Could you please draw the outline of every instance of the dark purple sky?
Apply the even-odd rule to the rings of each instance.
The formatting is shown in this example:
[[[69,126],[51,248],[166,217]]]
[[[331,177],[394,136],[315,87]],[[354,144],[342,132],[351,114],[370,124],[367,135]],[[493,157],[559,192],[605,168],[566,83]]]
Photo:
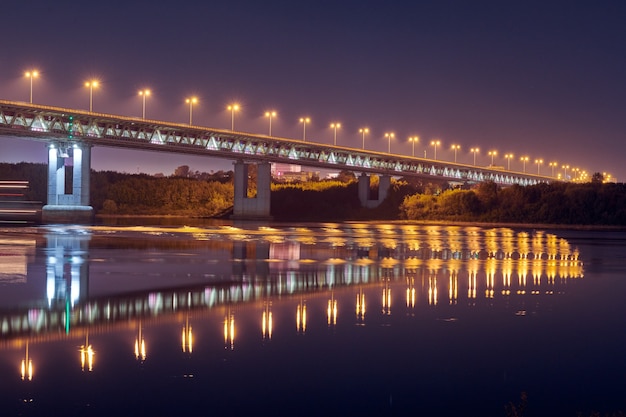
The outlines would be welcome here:
[[[185,98],[196,94],[201,101],[194,107],[194,124],[230,128],[229,103],[235,101],[244,106],[234,122],[237,130],[267,133],[267,120],[262,117],[264,110],[275,109],[279,115],[273,122],[274,135],[302,138],[302,126],[297,119],[306,115],[313,120],[307,127],[307,140],[332,143],[331,122],[340,121],[339,145],[360,146],[359,127],[368,126],[372,132],[366,139],[368,149],[387,151],[386,131],[396,132],[391,151],[410,155],[409,135],[421,136],[415,154],[433,156],[432,138],[441,139],[438,158],[452,160],[451,144],[461,144],[458,161],[472,163],[471,147],[481,148],[477,163],[490,164],[489,150],[498,150],[497,165],[507,165],[502,156],[511,152],[516,156],[510,167],[521,171],[520,155],[529,155],[528,171],[537,169],[533,159],[544,158],[543,174],[551,172],[546,162],[555,161],[591,171],[608,171],[622,182],[626,176],[626,81],[626,1],[309,1],[203,1],[110,1],[96,2],[26,0],[3,7],[0,31],[3,41],[0,63],[0,99],[28,100],[28,82],[22,72],[35,67],[43,73],[34,86],[34,102],[87,109],[89,101],[85,81],[96,76],[103,85],[94,93],[94,111],[139,116],[141,111],[140,87],[153,89],[147,104],[147,117],[177,122],[189,121]],[[93,158],[94,169],[172,173],[176,166],[185,164],[202,171],[230,168],[229,161],[95,148]],[[47,155],[41,144],[1,138],[0,161],[43,161]]]

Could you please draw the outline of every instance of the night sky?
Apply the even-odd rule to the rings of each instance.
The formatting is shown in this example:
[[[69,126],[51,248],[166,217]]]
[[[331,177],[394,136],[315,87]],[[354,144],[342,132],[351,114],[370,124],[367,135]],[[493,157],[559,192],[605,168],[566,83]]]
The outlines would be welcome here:
[[[23,72],[36,67],[42,74],[34,83],[34,103],[88,109],[89,93],[83,82],[96,77],[102,84],[94,93],[94,111],[131,116],[141,116],[140,88],[153,90],[147,102],[147,118],[186,123],[189,116],[185,98],[196,94],[200,101],[194,108],[194,124],[230,129],[229,103],[238,102],[243,108],[235,117],[235,129],[267,134],[268,120],[262,114],[272,108],[279,113],[271,125],[275,136],[302,138],[301,116],[310,116],[306,140],[332,144],[331,122],[341,122],[337,144],[361,147],[359,128],[366,126],[372,131],[366,138],[366,149],[387,151],[385,132],[396,132],[390,151],[410,155],[409,136],[420,135],[415,155],[433,157],[432,139],[439,139],[438,159],[453,160],[452,144],[459,144],[458,162],[472,163],[471,147],[480,147],[477,164],[490,165],[489,150],[498,151],[494,164],[505,166],[504,153],[516,154],[510,169],[521,170],[520,156],[528,155],[527,172],[536,172],[535,158],[545,160],[540,172],[550,174],[548,162],[555,161],[592,172],[609,172],[621,182],[626,178],[626,143],[626,2],[622,1],[230,1],[109,1],[95,2],[26,0],[3,5],[1,26],[0,93],[2,99],[28,101],[29,83]],[[93,148],[93,169],[171,174],[176,166],[186,164],[195,170],[206,171],[232,168],[230,161],[182,156]],[[46,151],[41,143],[0,138],[0,161],[45,161]]]

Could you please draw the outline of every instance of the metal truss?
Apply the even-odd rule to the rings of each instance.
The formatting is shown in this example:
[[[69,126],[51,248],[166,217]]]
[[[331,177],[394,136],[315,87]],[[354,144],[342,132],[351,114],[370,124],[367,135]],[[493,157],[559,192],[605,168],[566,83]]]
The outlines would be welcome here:
[[[476,166],[331,145],[277,137],[159,121],[88,112],[79,110],[37,105],[0,100],[0,135],[21,137],[53,143],[58,146],[65,146],[75,143],[85,143],[91,146],[104,146],[212,156],[235,160],[282,163],[337,170],[348,170],[394,176],[413,176],[463,182],[475,182],[492,181],[501,185],[527,185],[555,181],[552,177],[507,171],[502,169]]]

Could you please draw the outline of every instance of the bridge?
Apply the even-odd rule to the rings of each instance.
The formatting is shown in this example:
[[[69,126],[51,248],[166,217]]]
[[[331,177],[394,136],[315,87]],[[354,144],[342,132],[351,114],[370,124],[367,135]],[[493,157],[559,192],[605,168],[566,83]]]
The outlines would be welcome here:
[[[73,221],[90,220],[93,210],[89,205],[89,175],[91,167],[91,146],[104,146],[162,152],[201,155],[234,160],[234,185],[235,189],[234,218],[268,218],[270,214],[270,163],[294,164],[309,167],[354,171],[360,173],[358,188],[360,201],[365,207],[374,207],[383,201],[389,191],[391,176],[415,177],[472,183],[491,181],[504,186],[516,184],[525,185],[554,181],[553,177],[516,172],[499,167],[485,167],[318,143],[301,140],[161,121],[90,112],[80,110],[0,100],[0,135],[42,141],[48,144],[48,188],[47,205],[43,208],[44,221]],[[247,196],[248,182],[248,166],[257,164],[257,195],[251,198]],[[65,190],[65,161],[68,157],[73,159],[73,181],[71,193]],[[379,175],[379,196],[376,201],[369,198],[370,174]]]

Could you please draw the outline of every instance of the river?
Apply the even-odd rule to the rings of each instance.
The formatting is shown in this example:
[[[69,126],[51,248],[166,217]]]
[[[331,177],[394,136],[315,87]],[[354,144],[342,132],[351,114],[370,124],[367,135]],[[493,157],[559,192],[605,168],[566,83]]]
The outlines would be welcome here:
[[[573,416],[626,411],[626,232],[612,232],[497,228],[376,222],[289,224],[209,222],[190,225],[144,225],[51,226],[0,229],[0,405],[3,415],[344,415],[505,416],[524,407],[527,416]]]

